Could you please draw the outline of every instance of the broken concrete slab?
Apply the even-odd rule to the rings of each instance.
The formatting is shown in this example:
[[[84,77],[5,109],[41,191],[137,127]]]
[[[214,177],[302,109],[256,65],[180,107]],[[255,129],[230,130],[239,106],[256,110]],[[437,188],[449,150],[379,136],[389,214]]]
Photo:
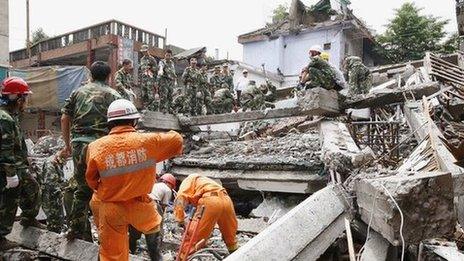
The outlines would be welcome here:
[[[421,244],[422,248],[420,252],[419,260],[438,260],[459,261],[464,260],[464,253],[460,252],[455,242],[449,242],[441,240],[432,239],[426,240]]]
[[[319,190],[325,186],[326,182],[325,178],[316,173],[312,174],[307,171],[286,171],[282,170],[278,171],[254,170],[227,170],[202,168],[181,166],[173,166],[170,172],[178,178],[182,179],[193,173],[206,176],[213,179],[221,181],[226,186],[237,186],[243,189],[257,191],[279,192],[304,194],[313,193]]]
[[[23,227],[16,221],[11,232],[7,237],[7,239],[17,243],[20,245],[30,249],[33,249],[64,260],[98,260],[99,245],[80,240],[76,240],[69,242],[61,235],[53,232],[32,227],[26,228]],[[129,260],[145,260],[143,258],[131,255]]]
[[[270,225],[266,222],[265,222],[263,218],[249,218],[245,219],[239,218],[238,221],[238,232],[243,232],[257,234],[261,233],[265,229]]]
[[[347,199],[341,194],[343,190],[341,187],[328,186],[312,195],[275,222],[266,229],[225,259],[226,261],[261,260],[265,256],[267,260],[280,260],[278,261],[293,260],[297,257],[301,260],[315,260],[339,237],[344,233],[344,220],[347,216],[347,212],[350,208]]]
[[[406,244],[417,244],[421,241],[427,238],[446,237],[452,235],[455,229],[456,220],[454,210],[454,201],[453,182],[451,174],[423,172],[425,173],[416,173],[400,174],[388,177],[357,180],[355,186],[355,190],[361,219],[368,224],[372,215],[371,227],[379,233],[393,245],[400,245],[400,225],[401,215],[395,204],[390,198],[385,188],[390,192],[402,211],[404,219],[403,234]]]
[[[150,130],[154,130],[165,131],[174,130],[178,131],[181,130],[178,117],[174,115],[160,112],[149,111],[145,111],[142,116],[138,123],[139,128]]]
[[[406,97],[420,99],[424,96],[429,96],[440,90],[439,86],[437,82],[428,82],[421,84],[415,85],[407,88],[397,89],[386,89],[380,90],[376,93],[365,95],[361,97],[346,101],[342,106],[342,109],[350,109],[372,108],[381,107],[386,105],[395,103],[404,102]]]
[[[267,219],[268,222],[271,223],[283,216],[291,210],[300,203],[302,202],[301,197],[293,196],[286,196],[288,197],[279,196],[281,197],[274,196],[270,197],[266,197],[260,205],[251,211],[250,216],[257,217],[261,217]]]
[[[371,230],[369,233],[369,237],[366,242],[364,246],[364,250],[362,253],[361,257],[361,261],[385,261],[387,260],[388,252],[390,245],[390,243],[384,238],[379,234],[376,232]]]

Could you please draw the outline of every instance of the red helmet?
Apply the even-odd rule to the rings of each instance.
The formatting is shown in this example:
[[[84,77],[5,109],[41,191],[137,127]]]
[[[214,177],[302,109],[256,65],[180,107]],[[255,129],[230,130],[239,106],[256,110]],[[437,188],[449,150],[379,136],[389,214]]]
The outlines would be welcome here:
[[[33,92],[31,92],[28,84],[22,79],[18,77],[8,77],[2,82],[1,93],[3,95],[15,95],[30,94]]]
[[[174,188],[176,187],[176,179],[173,175],[168,173],[169,174],[165,174],[160,177],[160,181],[162,181],[166,183],[171,185],[173,189]]]

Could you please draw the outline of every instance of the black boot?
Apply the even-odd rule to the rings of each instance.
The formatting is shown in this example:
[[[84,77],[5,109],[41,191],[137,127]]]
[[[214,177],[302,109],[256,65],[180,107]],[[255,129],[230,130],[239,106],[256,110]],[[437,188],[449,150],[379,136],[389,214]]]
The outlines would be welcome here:
[[[162,257],[160,252],[161,248],[161,241],[162,239],[160,235],[160,231],[152,234],[145,234],[146,241],[149,255],[151,260],[154,261],[162,261]]]
[[[137,248],[137,242],[141,237],[141,233],[132,226],[129,226],[129,247],[130,251],[132,254],[136,254]]]

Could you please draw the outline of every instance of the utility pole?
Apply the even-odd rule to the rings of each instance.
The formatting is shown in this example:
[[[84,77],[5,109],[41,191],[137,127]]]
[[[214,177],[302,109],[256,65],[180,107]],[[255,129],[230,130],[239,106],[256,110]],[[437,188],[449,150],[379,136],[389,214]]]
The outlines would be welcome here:
[[[31,57],[31,50],[30,33],[30,23],[29,6],[29,0],[26,0],[26,23],[27,37],[26,41],[27,49],[27,53],[30,60]]]

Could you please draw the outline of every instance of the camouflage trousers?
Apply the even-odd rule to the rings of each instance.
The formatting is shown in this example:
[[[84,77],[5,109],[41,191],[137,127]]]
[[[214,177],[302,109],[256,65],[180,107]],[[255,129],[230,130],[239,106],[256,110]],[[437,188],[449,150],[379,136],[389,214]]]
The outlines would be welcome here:
[[[359,94],[365,94],[369,92],[369,91],[372,87],[372,75],[368,74],[370,75],[361,78],[357,80],[358,81],[354,83],[350,83],[349,93],[350,95]]]
[[[186,105],[188,109],[186,110],[191,114],[189,115],[194,116],[201,115],[204,102],[204,95],[202,92],[200,98],[198,94],[200,92],[197,87],[193,86],[187,86],[186,91]]]
[[[173,109],[172,104],[173,99],[174,81],[168,79],[162,78],[159,82],[159,92],[160,100],[159,109],[161,112],[168,113],[173,113]]]
[[[242,101],[242,107],[243,111],[245,111],[249,109],[252,110],[260,110],[264,109],[265,101],[263,96],[256,96],[249,99]]]
[[[72,144],[72,155],[74,166],[74,179],[76,183],[76,188],[73,199],[71,211],[68,216],[68,220],[70,228],[75,234],[79,238],[89,241],[91,241],[91,231],[89,219],[89,204],[92,194],[92,190],[88,186],[85,179],[86,165],[86,160],[85,158],[89,142],[75,141]]]
[[[21,216],[21,220],[29,221],[30,220],[34,220],[38,213],[40,208],[40,199],[41,195],[39,185],[35,178],[28,173],[27,169],[22,169],[18,171],[18,176],[20,180],[20,185],[16,188],[6,189],[6,176],[0,176],[0,236],[4,236],[10,233],[14,222],[17,210],[19,205],[22,211]]]
[[[154,90],[155,84],[155,78],[144,75],[142,75],[141,78],[141,100],[144,108],[148,110],[155,111],[157,111],[158,107],[154,99],[155,99],[155,94]]]
[[[65,216],[63,208],[63,191],[66,185],[64,178],[63,167],[61,164],[52,161],[53,158],[49,158],[44,164],[42,171],[42,180],[41,184],[42,188],[42,207],[47,217],[47,226],[48,230],[58,233],[62,232],[64,228],[65,221]]]
[[[204,96],[203,104],[204,102],[206,109],[206,114],[214,114],[214,108],[212,102],[212,96],[210,91],[206,90]]]

